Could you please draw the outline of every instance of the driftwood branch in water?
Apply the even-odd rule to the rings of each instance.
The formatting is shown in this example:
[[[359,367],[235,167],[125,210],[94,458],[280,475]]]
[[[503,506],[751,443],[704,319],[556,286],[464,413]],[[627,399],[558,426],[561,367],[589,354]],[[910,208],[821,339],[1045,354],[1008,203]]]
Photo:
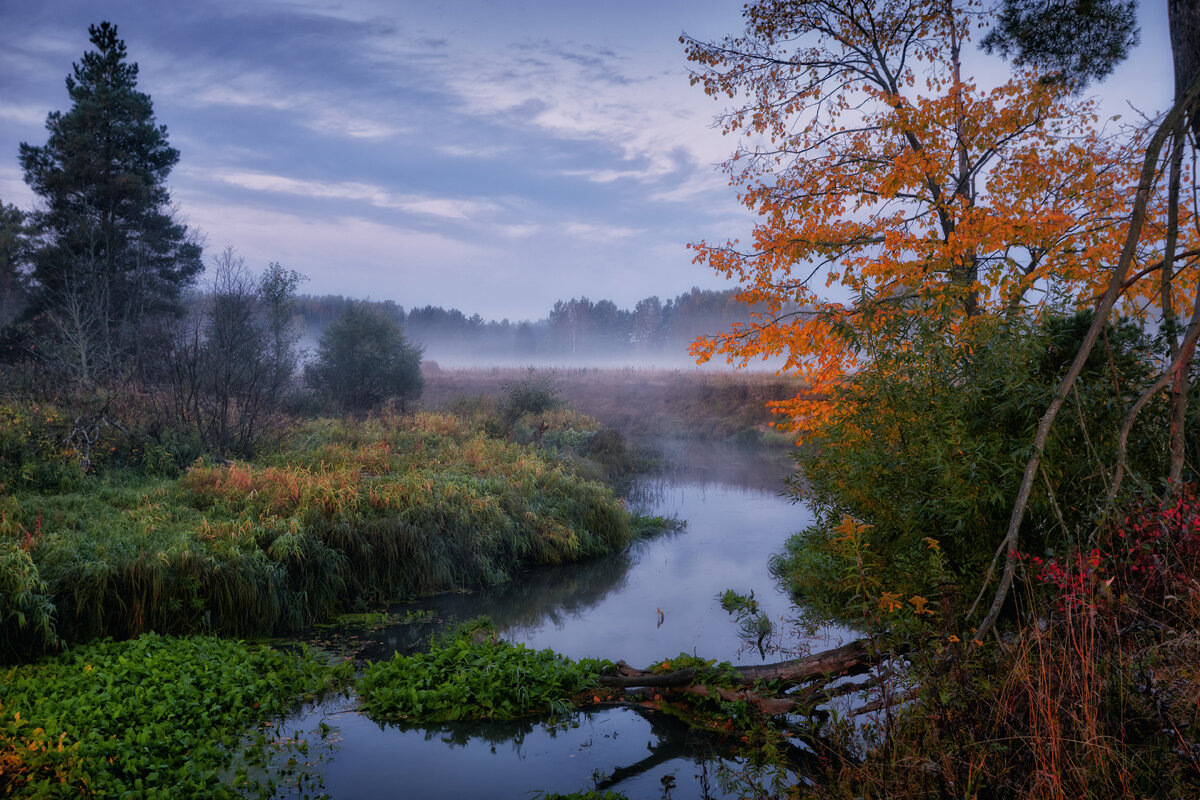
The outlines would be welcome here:
[[[880,657],[872,653],[866,641],[861,639],[852,641],[844,645],[800,658],[768,665],[737,667],[743,683],[753,683],[758,680],[770,680],[793,684],[828,675],[846,676],[864,673],[877,663]]]
[[[736,667],[731,675],[733,688],[710,686],[703,681],[697,669],[689,668],[658,674],[636,669],[622,661],[617,664],[618,675],[600,676],[597,681],[601,687],[620,690],[631,688],[656,689],[708,697],[715,695],[723,700],[748,702],[770,717],[794,712],[819,697],[826,698],[865,688],[860,685],[828,687],[830,681],[867,672],[887,656],[872,652],[865,640],[855,640],[844,645],[799,658],[772,664]],[[821,684],[814,684],[795,694],[777,696],[750,688],[758,681],[775,682],[782,689],[826,678],[823,692]]]

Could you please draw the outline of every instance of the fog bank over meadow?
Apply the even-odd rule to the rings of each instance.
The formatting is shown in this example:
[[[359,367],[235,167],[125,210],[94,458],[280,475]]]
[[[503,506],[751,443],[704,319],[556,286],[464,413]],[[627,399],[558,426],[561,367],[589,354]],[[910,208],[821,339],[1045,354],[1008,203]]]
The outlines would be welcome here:
[[[407,340],[423,348],[426,369],[499,368],[572,368],[729,371],[734,367],[719,357],[702,366],[688,350],[698,337],[714,335],[751,320],[752,310],[737,299],[738,289],[718,291],[695,288],[665,301],[655,296],[642,299],[631,308],[621,308],[609,300],[593,301],[585,296],[557,302],[538,320],[486,320],[480,315],[434,306],[406,307],[392,301],[365,301],[339,296],[300,296],[295,303],[295,320],[305,347],[315,349],[324,328],[352,304],[368,303],[401,323]],[[750,363],[749,370],[773,372],[782,366],[782,358]]]

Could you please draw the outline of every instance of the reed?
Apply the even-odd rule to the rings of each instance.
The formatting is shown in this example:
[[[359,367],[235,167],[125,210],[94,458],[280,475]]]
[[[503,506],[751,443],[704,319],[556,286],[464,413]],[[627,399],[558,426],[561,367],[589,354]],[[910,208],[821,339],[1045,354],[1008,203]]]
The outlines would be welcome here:
[[[582,479],[576,468],[543,450],[487,436],[479,425],[448,414],[421,414],[414,417],[383,416],[356,423],[339,420],[314,421],[298,427],[290,447],[258,463],[196,464],[177,480],[121,473],[87,477],[66,493],[11,493],[0,503],[0,652],[6,658],[40,649],[55,640],[82,641],[103,636],[130,638],[146,631],[183,634],[205,632],[244,636],[294,631],[336,611],[394,598],[505,581],[528,565],[561,563],[613,552],[632,538],[629,514],[605,485]]]

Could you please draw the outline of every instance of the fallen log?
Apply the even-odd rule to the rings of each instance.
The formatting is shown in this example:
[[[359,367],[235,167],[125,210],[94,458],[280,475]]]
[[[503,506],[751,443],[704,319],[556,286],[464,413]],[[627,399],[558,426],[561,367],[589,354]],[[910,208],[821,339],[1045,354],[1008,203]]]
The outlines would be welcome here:
[[[776,681],[789,684],[794,684],[820,677],[833,676],[841,677],[865,673],[881,660],[881,654],[871,652],[867,641],[858,639],[841,646],[799,658],[767,665],[755,665],[736,668],[744,683],[753,683],[759,680]]]
[[[865,684],[846,683],[833,685],[836,680],[865,673],[896,653],[880,653],[873,651],[866,640],[855,640],[843,645],[802,657],[772,664],[735,667],[721,675],[720,685],[709,676],[707,680],[701,670],[691,667],[663,673],[637,669],[622,661],[617,663],[617,674],[601,676],[597,679],[600,686],[620,696],[627,689],[650,689],[650,700],[640,700],[642,704],[655,705],[671,694],[687,694],[748,703],[767,716],[780,716],[805,711],[812,714],[815,705],[836,697],[872,686],[876,681],[871,679]],[[761,683],[772,683],[774,689],[752,688]],[[788,691],[803,684],[808,684],[798,691]]]
[[[598,682],[601,686],[609,688],[631,688],[636,687],[657,688],[678,687],[692,683],[697,675],[697,670],[693,668],[688,668],[667,673],[657,674],[634,669],[623,661],[617,664],[620,674],[613,676],[600,676]]]
[[[702,684],[683,686],[678,691],[704,697],[713,696],[714,692],[721,700],[746,702],[759,709],[759,711],[768,716],[778,716],[792,713],[796,708],[796,701],[788,698],[765,696],[746,690],[730,690],[717,687],[713,689]]]
[[[844,645],[802,657],[772,664],[735,667],[734,683],[748,686],[758,681],[774,681],[787,685],[792,685],[823,677],[842,677],[861,674],[872,668],[881,658],[880,654],[872,653],[864,640],[855,640]],[[690,668],[659,674],[635,669],[622,661],[618,663],[618,675],[600,677],[598,681],[601,686],[609,688],[671,688],[692,685],[696,680],[697,670]]]

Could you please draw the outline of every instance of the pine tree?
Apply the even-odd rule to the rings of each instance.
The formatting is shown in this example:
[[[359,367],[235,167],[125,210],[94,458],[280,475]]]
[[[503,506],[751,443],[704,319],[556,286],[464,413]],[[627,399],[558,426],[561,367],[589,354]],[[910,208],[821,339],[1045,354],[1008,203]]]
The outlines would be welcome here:
[[[138,66],[126,61],[126,47],[113,24],[103,22],[88,28],[94,51],[86,52],[65,81],[73,105],[68,112],[53,112],[47,117],[48,142],[42,147],[20,144],[20,160],[26,182],[42,201],[31,217],[41,234],[32,260],[35,290],[30,309],[49,325],[55,346],[50,352],[79,380],[88,382],[132,358],[134,366],[144,370],[151,360],[157,321],[180,313],[180,293],[202,272],[201,247],[174,216],[165,182],[180,153],[168,144],[166,127],[156,124],[150,96],[137,90]]]
[[[16,316],[19,309],[23,306],[25,291],[25,276],[22,270],[27,244],[26,240],[25,215],[20,209],[13,205],[8,205],[0,201],[0,330],[4,329]]]

